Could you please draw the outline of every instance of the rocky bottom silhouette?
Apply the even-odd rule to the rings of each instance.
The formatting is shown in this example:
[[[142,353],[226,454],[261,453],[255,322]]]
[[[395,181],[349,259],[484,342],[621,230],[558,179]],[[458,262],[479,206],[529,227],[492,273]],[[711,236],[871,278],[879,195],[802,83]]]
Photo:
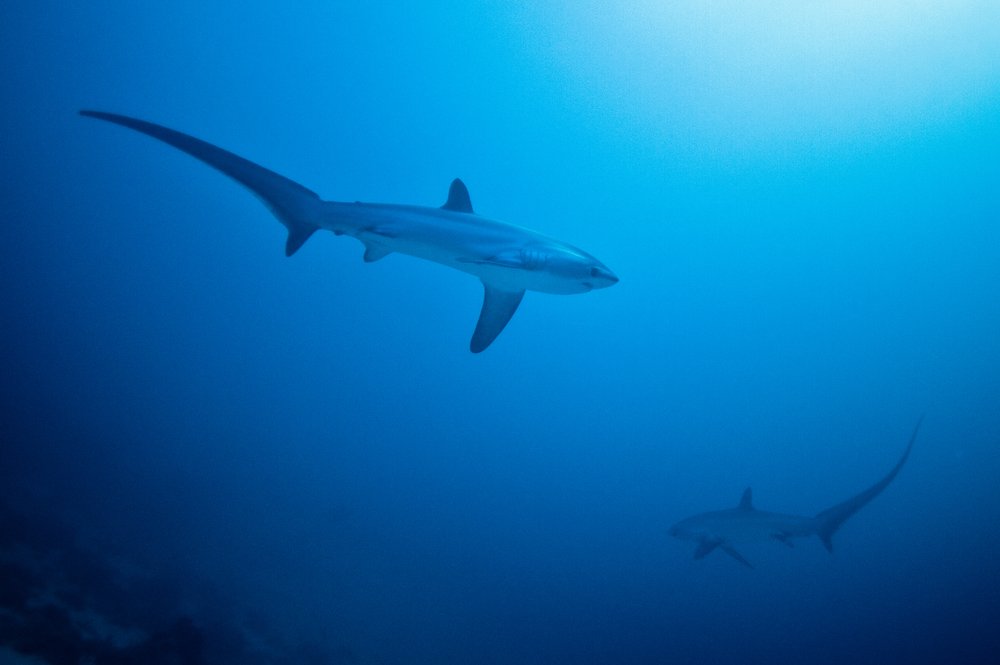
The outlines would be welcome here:
[[[183,580],[141,571],[134,562],[108,561],[80,544],[73,530],[50,515],[28,515],[0,502],[0,647],[54,665],[198,665],[212,663],[327,665],[358,662],[348,648],[333,650],[313,644],[290,644],[270,631],[263,616],[246,612],[232,616],[197,617],[181,608],[179,588]],[[220,615],[217,607],[211,614]]]

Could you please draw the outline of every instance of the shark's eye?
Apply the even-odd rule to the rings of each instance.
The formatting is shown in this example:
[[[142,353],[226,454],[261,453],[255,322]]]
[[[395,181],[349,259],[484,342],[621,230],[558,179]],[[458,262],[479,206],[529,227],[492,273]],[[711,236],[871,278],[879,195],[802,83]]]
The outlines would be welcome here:
[[[597,267],[593,267],[590,271],[590,276],[595,278],[601,276],[601,270]]]

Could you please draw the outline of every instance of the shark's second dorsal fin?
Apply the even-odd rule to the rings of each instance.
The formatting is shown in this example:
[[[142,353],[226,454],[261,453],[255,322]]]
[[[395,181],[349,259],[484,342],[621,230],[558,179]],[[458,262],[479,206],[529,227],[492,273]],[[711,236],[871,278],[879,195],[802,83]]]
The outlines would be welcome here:
[[[752,489],[749,487],[744,490],[738,506],[739,510],[753,510],[752,497]]]
[[[468,190],[464,184],[460,179],[456,178],[451,183],[447,200],[441,208],[450,211],[474,214],[474,212]]]

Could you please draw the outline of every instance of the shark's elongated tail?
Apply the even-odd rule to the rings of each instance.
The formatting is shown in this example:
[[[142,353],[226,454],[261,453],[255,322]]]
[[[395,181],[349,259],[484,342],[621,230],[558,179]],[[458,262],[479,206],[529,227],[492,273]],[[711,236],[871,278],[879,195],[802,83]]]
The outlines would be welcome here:
[[[81,115],[121,125],[158,139],[204,162],[225,174],[251,190],[272,212],[288,230],[285,252],[287,256],[293,255],[319,227],[314,221],[317,217],[321,202],[317,194],[291,180],[227,151],[199,139],[153,123],[125,116],[95,111],[81,110]]]
[[[871,501],[889,485],[899,472],[907,460],[917,436],[923,417],[922,415],[916,425],[906,448],[901,458],[890,472],[878,482],[866,490],[853,497],[817,514],[814,518],[817,524],[817,534],[829,552],[833,552],[832,536],[843,523]]]

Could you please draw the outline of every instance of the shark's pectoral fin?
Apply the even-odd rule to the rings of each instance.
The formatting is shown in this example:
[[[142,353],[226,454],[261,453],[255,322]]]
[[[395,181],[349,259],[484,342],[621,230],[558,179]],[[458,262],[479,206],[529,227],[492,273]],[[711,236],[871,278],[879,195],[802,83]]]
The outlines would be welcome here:
[[[721,549],[726,553],[747,567],[754,568],[732,545],[718,537],[705,537],[698,541],[698,545],[694,554],[694,559],[702,559],[717,548]]]
[[[484,282],[484,299],[480,315],[470,345],[470,350],[474,353],[478,353],[486,349],[502,331],[516,311],[524,295],[524,290],[514,291],[501,290]]]
[[[365,262],[370,263],[378,260],[386,256],[391,253],[391,250],[381,245],[365,243],[365,250],[363,258]]]
[[[737,550],[727,543],[720,543],[720,548],[730,556],[745,566],[751,568],[755,567],[747,561]]]
[[[721,541],[714,539],[705,538],[697,542],[698,544],[693,557],[697,560],[704,558],[720,545]]]

